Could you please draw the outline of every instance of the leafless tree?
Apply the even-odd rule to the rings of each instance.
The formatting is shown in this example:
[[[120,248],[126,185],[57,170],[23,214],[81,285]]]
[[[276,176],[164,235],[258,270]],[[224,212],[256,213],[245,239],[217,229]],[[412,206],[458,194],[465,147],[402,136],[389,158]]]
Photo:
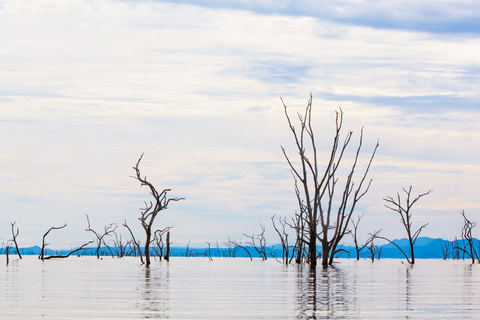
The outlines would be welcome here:
[[[228,237],[227,240],[223,241],[224,247],[223,249],[218,248],[218,250],[221,250],[223,257],[226,257],[235,258],[240,248],[241,248],[240,241],[235,240]]]
[[[170,243],[171,245],[170,238],[170,233],[169,228],[166,235],[166,253],[164,257],[165,260],[168,261],[169,261],[170,257]]]
[[[266,241],[264,234],[265,234],[265,226],[264,224],[260,224],[261,230],[262,230],[259,234],[255,235],[256,234],[250,235],[244,234],[244,236],[250,239],[250,241],[246,243],[248,244],[259,254],[262,259],[263,260],[267,260]]]
[[[452,259],[455,260],[459,260],[460,258],[460,254],[461,250],[460,250],[458,245],[458,241],[457,237],[455,237],[453,242],[452,243]],[[464,243],[463,240],[462,243]]]
[[[205,256],[207,256],[209,260],[209,261],[213,261],[211,250],[211,246],[210,242],[207,241],[208,248],[205,253]]]
[[[353,227],[349,232],[353,239],[355,245],[356,253],[356,260],[360,260],[360,252],[371,244],[373,241],[379,234],[381,230],[377,231],[374,231],[374,233],[369,234],[369,238],[362,244],[359,244],[358,235],[358,226],[360,222],[364,215],[364,214],[358,216],[357,217],[356,221],[354,218],[351,219],[351,223]]]
[[[351,166],[348,170],[343,186],[339,186],[339,169],[354,132],[349,131],[342,143],[340,142],[343,120],[343,112],[340,108],[336,113],[336,125],[332,148],[323,170],[321,166],[322,162],[317,150],[317,143],[312,126],[312,98],[311,94],[304,115],[298,114],[299,128],[295,128],[287,111],[287,107],[282,100],[287,121],[294,138],[300,161],[295,162],[287,156],[286,150],[282,147],[283,153],[291,169],[295,182],[295,187],[301,214],[305,224],[305,236],[304,243],[308,248],[308,259],[313,269],[317,264],[317,239],[322,247],[322,265],[326,267],[332,264],[337,251],[337,247],[347,231],[350,219],[358,202],[368,191],[372,180],[365,181],[378,146],[378,141],[371,155],[369,162],[360,176],[357,185],[354,181],[354,175],[357,165],[363,141],[363,128],[361,131],[358,146]]]
[[[130,241],[124,242],[122,238],[122,234],[118,234],[117,232],[113,231],[113,242],[116,254],[117,257],[120,258],[124,257],[127,253],[127,248],[129,247],[130,243]]]
[[[136,239],[131,229],[128,225],[125,219],[124,222],[122,225],[128,230],[130,234],[132,239],[131,243],[133,244],[133,248],[137,248],[135,249],[138,250],[138,253],[142,264],[144,264],[144,262],[142,252],[140,245],[140,241]]]
[[[282,248],[282,260],[284,264],[289,264],[290,260],[289,258],[289,254],[290,248],[288,240],[288,231],[287,233],[286,228],[288,225],[287,220],[288,219],[279,217],[278,221],[281,227],[281,229],[275,225],[275,215],[271,217],[271,218],[273,226],[279,237],[281,242]]]
[[[468,256],[471,260],[473,265],[475,263],[475,259],[478,259],[480,263],[480,258],[474,245],[474,239],[472,233],[473,228],[476,226],[476,222],[472,222],[467,218],[464,209],[460,212],[463,218],[462,235],[462,241],[463,247],[458,246],[458,240],[454,248],[462,252]]]
[[[157,191],[153,184],[148,181],[146,177],[142,177],[139,167],[141,161],[144,155],[142,154],[133,168],[135,171],[135,176],[131,176],[140,182],[142,186],[147,186],[150,190],[150,192],[154,199],[154,202],[150,201],[149,203],[145,202],[145,207],[141,209],[141,215],[139,219],[144,230],[146,235],[145,248],[144,247],[146,265],[149,266],[151,262],[150,261],[150,250],[149,252],[150,245],[153,240],[152,237],[153,231],[153,224],[158,213],[168,208],[168,204],[172,201],[177,201],[185,199],[183,198],[168,198],[167,193],[172,189],[165,189],[160,192]]]
[[[41,261],[56,258],[66,258],[75,253],[83,249],[90,244],[94,242],[95,241],[91,240],[88,242],[64,255],[62,255],[58,254],[49,256],[45,256],[45,248],[49,244],[45,242],[46,236],[53,230],[57,230],[62,229],[66,227],[66,221],[65,224],[61,226],[57,227],[53,227],[49,228],[47,232],[43,235],[41,251],[39,258],[39,259],[43,260]]]
[[[105,240],[105,238],[115,232],[117,225],[113,223],[114,224],[109,224],[105,226],[104,225],[104,229],[103,233],[99,233],[92,229],[90,224],[89,217],[86,213],[85,215],[87,220],[87,226],[86,231],[92,232],[95,236],[96,237],[97,247],[96,252],[97,258],[100,258],[100,251],[102,244],[111,252],[113,257],[113,253],[111,249],[108,245]]]
[[[290,223],[287,222],[288,226],[295,231],[295,243],[292,249],[292,255],[290,259],[289,263],[291,263],[293,258],[295,258],[295,263],[300,264],[304,261],[307,254],[305,248],[306,248],[305,244],[308,243],[308,239],[306,239],[306,227],[304,215],[304,210],[299,213],[295,213],[295,217],[291,219]],[[298,193],[298,189],[296,186],[297,198],[299,201],[299,205],[301,208],[304,207],[301,202],[301,198]],[[294,182],[297,184],[297,181]]]
[[[442,253],[443,259],[444,260],[448,259],[448,258],[450,254],[450,250],[452,245],[451,242],[447,241],[444,241],[441,246]]]
[[[409,243],[409,254],[405,253],[397,244],[387,238],[383,237],[378,237],[385,240],[397,247],[402,253],[406,259],[408,263],[413,264],[415,263],[414,246],[415,243],[423,229],[428,225],[428,223],[423,225],[415,231],[413,233],[412,226],[412,214],[411,210],[414,204],[423,197],[429,194],[433,190],[430,190],[415,197],[412,196],[412,186],[410,186],[408,190],[404,188],[403,190],[406,197],[404,201],[406,203],[402,203],[402,198],[397,191],[397,197],[395,198],[389,196],[383,199],[388,203],[385,206],[393,211],[397,212],[400,216],[400,220],[402,224],[406,231]]]
[[[369,253],[369,257],[372,263],[374,262],[376,255],[376,246],[375,246],[373,241],[371,241],[369,245],[367,247]],[[357,260],[359,260],[358,258]]]
[[[253,259],[251,254],[247,248],[243,245],[242,246],[241,240],[236,241],[238,240],[228,238],[227,241],[224,241],[225,249],[221,251],[225,252],[224,253],[224,256],[229,257],[236,257],[238,253],[239,249],[243,249],[250,259],[252,261]],[[218,246],[218,241],[217,244],[217,250],[221,250]]]
[[[377,256],[377,260],[380,260],[383,252],[383,247],[379,246],[376,246]]]
[[[190,239],[187,244],[185,253],[185,257],[189,257],[190,255]]]
[[[17,256],[18,254],[19,259],[22,259],[22,255],[21,255],[17,241],[17,237],[19,233],[19,227],[18,229],[17,227],[15,231],[15,227],[16,222],[12,223],[11,222],[12,239],[10,240],[14,243],[16,251],[17,251]]]
[[[160,261],[164,256],[164,252],[166,244],[163,238],[163,236],[166,232],[168,234],[170,228],[169,227],[159,230],[154,231],[154,238],[153,242],[154,244],[153,249],[155,252],[156,256],[158,256]],[[165,254],[165,260],[168,260],[166,253]]]

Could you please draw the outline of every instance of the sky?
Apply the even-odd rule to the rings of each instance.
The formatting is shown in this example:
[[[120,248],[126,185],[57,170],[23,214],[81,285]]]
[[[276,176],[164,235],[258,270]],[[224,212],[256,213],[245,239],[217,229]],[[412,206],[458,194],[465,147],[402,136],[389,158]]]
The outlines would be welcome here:
[[[258,234],[265,223],[268,244],[279,243],[271,225],[271,217],[291,217],[298,211],[292,176],[280,146],[295,156],[295,147],[286,122],[281,97],[292,115],[303,111],[311,93],[313,97],[313,121],[320,153],[327,158],[332,143],[336,109],[344,110],[344,130],[353,130],[352,151],[356,146],[362,126],[365,133],[360,161],[365,166],[378,139],[380,145],[368,176],[373,180],[368,194],[361,200],[354,215],[365,214],[358,230],[362,239],[370,232],[381,229],[383,237],[405,238],[398,215],[387,208],[383,199],[413,185],[413,195],[433,190],[413,207],[413,228],[429,223],[421,235],[452,240],[461,235],[461,209],[474,221],[480,220],[479,180],[480,173],[480,7],[475,0],[405,1],[276,1],[272,0],[128,1],[104,0],[86,1],[0,0],[0,243],[11,239],[11,222],[19,229],[19,246],[41,245],[43,234],[52,226],[68,225],[47,238],[51,248],[72,248],[93,238],[86,230],[86,213],[93,229],[102,230],[108,223],[118,223],[118,231],[128,238],[121,224],[126,220],[140,239],[144,237],[138,218],[145,201],[150,201],[148,190],[132,178],[133,168],[142,153],[141,173],[159,189],[169,188],[171,197],[185,197],[158,216],[155,227],[172,227],[172,245],[205,246],[207,241],[221,243],[229,238],[246,243],[246,235]]]

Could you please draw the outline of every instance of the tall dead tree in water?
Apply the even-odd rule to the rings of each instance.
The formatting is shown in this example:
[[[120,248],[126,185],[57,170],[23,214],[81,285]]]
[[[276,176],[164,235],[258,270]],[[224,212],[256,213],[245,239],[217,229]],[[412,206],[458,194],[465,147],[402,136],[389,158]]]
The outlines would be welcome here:
[[[132,177],[140,182],[142,186],[148,186],[150,192],[154,199],[154,202],[150,201],[149,203],[145,202],[145,207],[141,209],[141,215],[139,219],[146,234],[145,249],[144,247],[146,265],[150,266],[150,252],[149,247],[153,240],[152,236],[155,230],[153,230],[153,224],[158,213],[168,208],[168,204],[172,201],[177,201],[185,199],[183,198],[168,198],[167,193],[172,189],[165,189],[160,192],[157,191],[153,184],[148,181],[146,177],[142,177],[139,167],[141,161],[143,157],[143,152],[136,164],[133,168],[136,174]]]
[[[361,132],[357,150],[353,157],[351,167],[347,171],[343,186],[339,186],[339,174],[338,170],[344,158],[345,152],[354,132],[348,131],[343,142],[340,142],[343,120],[343,112],[340,108],[336,113],[335,130],[333,141],[329,157],[323,161],[319,157],[316,138],[312,126],[312,98],[311,94],[304,115],[298,114],[299,128],[295,127],[287,111],[287,107],[282,99],[286,118],[290,129],[293,135],[299,157],[298,161],[292,160],[282,146],[283,153],[291,169],[295,182],[295,189],[305,226],[304,238],[302,240],[308,248],[308,259],[313,269],[317,263],[317,239],[322,247],[322,266],[332,265],[338,245],[348,230],[349,221],[357,203],[368,192],[372,180],[366,181],[366,177],[378,146],[378,140],[368,163],[359,179],[358,185],[354,181],[354,173],[357,168],[358,160],[363,140],[363,128]]]
[[[414,249],[414,245],[421,232],[428,224],[428,223],[421,226],[416,231],[412,231],[412,214],[411,210],[414,204],[423,197],[429,194],[433,190],[430,190],[415,197],[412,197],[412,186],[410,186],[408,190],[404,188],[405,198],[403,202],[399,192],[397,192],[397,197],[395,198],[389,196],[383,199],[388,203],[385,206],[391,210],[399,213],[401,222],[404,227],[406,231],[409,243],[409,255],[402,250],[396,243],[384,237],[377,237],[387,241],[397,247],[402,253],[406,259],[408,263],[413,264],[415,263]]]

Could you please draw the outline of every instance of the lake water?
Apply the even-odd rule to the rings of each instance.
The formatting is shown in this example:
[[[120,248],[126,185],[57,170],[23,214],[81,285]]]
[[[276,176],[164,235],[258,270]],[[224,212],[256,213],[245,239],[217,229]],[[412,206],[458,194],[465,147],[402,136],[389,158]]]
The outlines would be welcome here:
[[[139,260],[131,257],[119,259],[86,257],[39,261],[35,256],[25,256],[23,260],[11,259],[10,265],[5,266],[4,260],[0,268],[0,319],[124,319],[323,319],[480,319],[480,265],[472,265],[465,261],[420,260],[413,266],[402,264],[401,260],[385,259],[372,263],[368,261],[340,260],[334,267],[323,270],[320,266],[315,275],[310,273],[308,266],[283,265],[273,260],[266,261],[243,259],[216,258],[211,262],[206,258],[171,258],[170,263],[154,261],[149,269],[139,264]]]

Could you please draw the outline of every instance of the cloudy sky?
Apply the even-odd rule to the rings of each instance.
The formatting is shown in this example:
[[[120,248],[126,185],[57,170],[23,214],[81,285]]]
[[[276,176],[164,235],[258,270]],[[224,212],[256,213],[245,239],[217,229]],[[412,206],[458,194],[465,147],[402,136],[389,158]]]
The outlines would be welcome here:
[[[139,168],[158,189],[171,188],[171,195],[187,199],[173,204],[158,218],[157,227],[172,226],[173,245],[205,245],[205,241],[246,238],[241,234],[259,233],[259,223],[266,223],[269,243],[277,242],[270,226],[270,216],[292,216],[297,210],[292,178],[280,148],[282,144],[291,155],[295,152],[283,112],[281,96],[293,114],[302,110],[312,92],[314,123],[320,150],[328,154],[334,127],[335,111],[340,106],[345,113],[345,128],[354,130],[354,143],[364,126],[364,147],[361,159],[365,164],[378,138],[381,144],[369,175],[374,180],[370,191],[358,206],[358,214],[366,213],[359,231],[363,234],[382,228],[384,237],[404,238],[398,216],[384,207],[383,198],[412,185],[414,194],[434,190],[415,207],[413,226],[430,223],[422,235],[450,239],[460,235],[461,217],[458,211],[465,209],[467,216],[480,221],[479,179],[480,173],[480,7],[475,0],[405,1],[300,1],[248,0],[150,1],[44,1],[0,0],[0,242],[10,239],[10,223],[16,221],[21,246],[40,245],[43,233],[50,227],[67,223],[67,228],[51,235],[51,247],[75,246],[91,238],[85,231],[87,213],[94,228],[102,229],[105,224],[128,222],[140,237],[139,209],[149,198],[148,190],[130,177],[141,153],[145,154]]]

